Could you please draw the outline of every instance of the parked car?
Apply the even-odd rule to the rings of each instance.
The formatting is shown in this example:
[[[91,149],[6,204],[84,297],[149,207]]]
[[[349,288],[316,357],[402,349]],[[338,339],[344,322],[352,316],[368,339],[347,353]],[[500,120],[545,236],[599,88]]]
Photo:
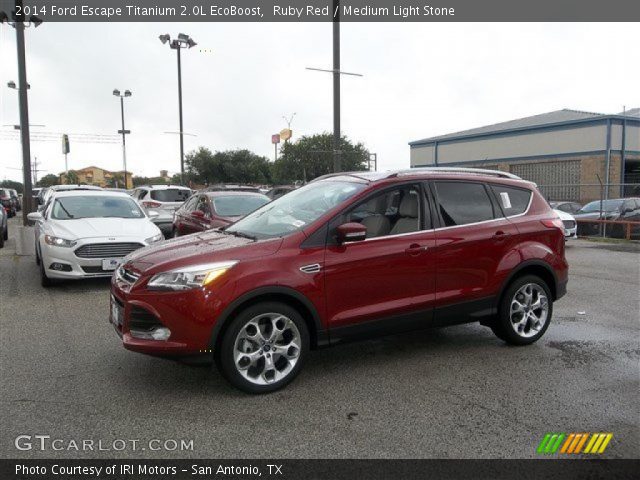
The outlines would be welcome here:
[[[18,212],[22,210],[22,202],[20,196],[17,191],[18,190],[12,189],[8,189],[10,195],[13,202],[14,202],[16,209]]]
[[[577,223],[574,217],[570,214],[562,210],[554,209],[554,211],[563,222],[564,230],[565,240],[577,238]]]
[[[475,321],[490,327],[500,339],[518,346],[533,343],[543,335],[551,322],[553,302],[565,294],[568,275],[562,222],[533,185],[509,173],[468,169],[414,169],[395,172],[356,172],[324,176],[264,206],[226,228],[171,240],[129,255],[112,278],[110,318],[126,349],[154,355],[182,356],[211,351],[220,371],[235,387],[254,393],[273,391],[287,384],[297,375],[310,349],[372,335]]]
[[[172,236],[177,237],[214,228],[224,227],[229,225],[271,201],[268,196],[258,193],[239,191],[215,191],[194,195],[176,211],[173,225]]]
[[[8,240],[8,217],[7,213],[4,208],[0,207],[0,248],[3,248],[6,240]]]
[[[40,192],[39,197],[39,202],[38,211],[44,210],[51,201],[53,196],[59,192],[74,191],[100,191],[104,190],[101,187],[89,185],[67,184],[63,185],[57,185],[49,187]]]
[[[277,186],[267,191],[266,195],[271,199],[274,200],[296,189],[296,187],[292,186]]]
[[[578,212],[583,206],[579,203],[571,201],[551,201],[550,204],[551,208],[568,213],[572,215]]]
[[[74,279],[110,276],[125,256],[135,250],[150,245],[163,239],[162,234],[133,199],[128,194],[115,192],[74,190],[56,193],[44,211],[30,213],[27,218],[37,223],[35,244],[36,254],[36,262],[40,267],[41,282],[44,287],[50,286],[55,279]]]
[[[0,188],[0,203],[4,209],[8,217],[10,218],[16,215],[17,210],[17,206],[15,201],[12,197],[9,189],[4,188]]]
[[[596,223],[581,223],[578,221],[582,219],[591,220],[599,220],[597,219],[611,220],[640,221],[640,198],[624,198],[620,199],[597,200],[587,204],[574,215],[575,218],[578,222],[578,235],[596,235],[600,233],[601,226]],[[606,228],[607,235],[619,238],[624,237],[625,229],[624,225],[607,225]],[[637,237],[640,233],[637,228],[632,233]]]
[[[174,213],[192,194],[191,189],[182,186],[170,185],[152,185],[137,187],[131,195],[146,211],[155,210],[159,215],[152,220],[167,238],[172,234],[173,226]]]
[[[205,187],[197,193],[203,192],[224,191],[242,191],[247,192],[262,193],[260,188],[255,186],[250,185],[236,184],[216,184]]]

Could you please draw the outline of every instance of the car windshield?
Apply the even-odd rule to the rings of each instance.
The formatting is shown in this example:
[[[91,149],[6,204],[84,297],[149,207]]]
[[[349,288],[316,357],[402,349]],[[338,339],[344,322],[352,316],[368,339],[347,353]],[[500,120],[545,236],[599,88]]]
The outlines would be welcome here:
[[[624,200],[603,200],[602,203],[602,211],[608,212],[617,210],[623,204]],[[583,207],[576,213],[582,213],[599,212],[601,203],[599,200],[588,203]]]
[[[256,195],[230,195],[226,196],[213,197],[214,208],[217,214],[223,217],[234,217],[247,215],[247,214],[270,202],[270,198]]]
[[[188,199],[191,195],[191,191],[187,189],[169,188],[170,189],[154,190],[151,191],[151,199],[162,202],[183,202]]]
[[[84,196],[78,196],[59,198],[55,199],[52,209],[51,219],[62,220],[88,218],[143,218],[144,214],[133,199],[119,196],[96,196],[82,195]]]
[[[331,209],[338,205],[362,190],[366,184],[346,181],[327,180],[312,183],[291,192],[266,205],[245,217],[226,229],[227,232],[258,238],[265,238],[280,237],[299,230],[309,225]]]

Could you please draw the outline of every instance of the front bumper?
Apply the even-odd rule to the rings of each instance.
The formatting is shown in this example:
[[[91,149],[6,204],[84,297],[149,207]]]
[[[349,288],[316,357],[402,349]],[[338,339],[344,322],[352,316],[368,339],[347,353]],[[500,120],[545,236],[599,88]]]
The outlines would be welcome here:
[[[181,292],[160,292],[141,289],[131,291],[131,285],[116,275],[112,276],[111,294],[111,303],[115,302],[120,310],[120,320],[115,322],[112,306],[109,320],[115,329],[126,349],[145,354],[163,356],[180,356],[195,355],[209,352],[212,329],[223,308],[222,302],[213,292],[197,289]],[[140,337],[140,333],[146,329],[153,329],[158,327],[167,328],[171,333],[167,340],[156,340]]]

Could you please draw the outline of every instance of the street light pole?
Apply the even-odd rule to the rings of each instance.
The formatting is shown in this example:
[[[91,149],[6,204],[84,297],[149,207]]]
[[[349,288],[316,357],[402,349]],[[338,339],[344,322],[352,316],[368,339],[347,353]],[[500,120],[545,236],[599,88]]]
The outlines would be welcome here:
[[[340,110],[340,23],[339,0],[334,0],[333,8],[336,15],[333,21],[333,162],[334,172],[341,172],[341,156],[340,145],[341,141]]]
[[[179,130],[180,152],[180,160],[181,182],[183,186],[185,184],[184,173],[184,141],[183,118],[182,95],[181,65],[181,48],[177,47],[176,49],[177,55],[178,81],[178,89],[179,111]]]
[[[125,130],[124,109],[124,103],[123,101],[125,97],[129,97],[133,94],[129,90],[125,90],[122,95],[118,89],[113,89],[113,95],[120,98],[121,113],[121,117],[122,129],[117,132],[122,134],[122,151],[123,157],[124,179],[124,185],[125,189],[128,189],[127,174],[126,149],[126,134],[130,134],[130,130]]]
[[[170,34],[164,34],[159,36],[160,41],[164,44],[168,42],[171,49],[175,49],[177,53],[178,83],[179,118],[180,153],[180,162],[181,182],[184,186],[185,181],[184,176],[184,138],[183,119],[182,96],[181,62],[181,49],[186,48],[191,48],[197,44],[192,38],[185,34],[180,33],[177,38],[171,40]]]

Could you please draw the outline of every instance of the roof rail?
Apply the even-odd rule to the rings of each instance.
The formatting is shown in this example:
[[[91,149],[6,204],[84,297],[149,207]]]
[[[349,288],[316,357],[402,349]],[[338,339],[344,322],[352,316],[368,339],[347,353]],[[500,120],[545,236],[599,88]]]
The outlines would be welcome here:
[[[369,181],[369,179],[364,176],[358,174],[361,173],[366,173],[366,171],[361,172],[336,172],[327,174],[317,177],[307,183],[312,183],[321,180],[334,177],[341,176],[347,176],[356,178],[362,180]]]
[[[424,173],[424,172],[437,173],[463,173],[483,175],[487,175],[518,180],[522,180],[522,178],[512,173],[496,170],[476,168],[454,167],[418,167],[393,173],[389,175],[389,177],[400,176]]]

